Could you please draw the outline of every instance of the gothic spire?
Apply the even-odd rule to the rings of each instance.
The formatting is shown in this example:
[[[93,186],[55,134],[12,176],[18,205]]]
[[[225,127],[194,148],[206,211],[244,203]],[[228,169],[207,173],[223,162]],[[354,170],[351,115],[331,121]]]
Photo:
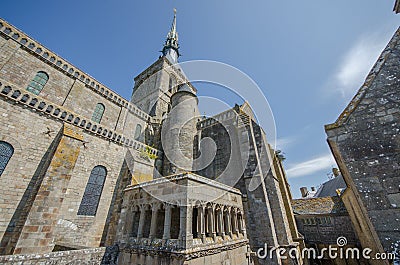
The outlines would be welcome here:
[[[180,56],[179,52],[178,35],[177,31],[176,30],[176,9],[174,9],[174,16],[171,28],[167,35],[167,39],[166,40],[162,51],[163,55],[169,58],[172,62],[173,63],[177,63],[178,57]]]

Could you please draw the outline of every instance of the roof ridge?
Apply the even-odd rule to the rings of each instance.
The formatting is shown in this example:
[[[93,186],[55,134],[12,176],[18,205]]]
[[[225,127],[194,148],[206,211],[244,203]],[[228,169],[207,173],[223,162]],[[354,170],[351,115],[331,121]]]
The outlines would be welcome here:
[[[330,124],[325,125],[325,130],[330,130],[338,127],[344,124],[348,119],[352,113],[356,108],[362,99],[363,99],[367,89],[369,88],[369,86],[375,79],[378,75],[390,54],[391,49],[396,46],[400,39],[400,26],[394,34],[391,39],[382,52],[367,76],[364,82],[360,88],[350,102],[339,116],[335,122]]]

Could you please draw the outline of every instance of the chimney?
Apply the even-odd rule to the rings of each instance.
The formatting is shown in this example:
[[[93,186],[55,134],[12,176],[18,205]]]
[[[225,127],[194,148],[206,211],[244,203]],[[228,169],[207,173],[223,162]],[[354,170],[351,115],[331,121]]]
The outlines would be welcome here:
[[[338,177],[340,174],[340,172],[338,168],[332,168],[332,172],[334,176],[334,177]]]
[[[302,198],[305,198],[307,196],[308,192],[307,187],[301,187],[300,190]]]

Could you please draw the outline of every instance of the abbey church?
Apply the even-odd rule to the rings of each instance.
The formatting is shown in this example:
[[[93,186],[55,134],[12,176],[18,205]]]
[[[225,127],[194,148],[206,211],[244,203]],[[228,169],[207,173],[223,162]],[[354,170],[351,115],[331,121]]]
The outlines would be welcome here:
[[[293,201],[281,159],[267,141],[267,136],[257,121],[249,103],[243,103],[212,117],[201,116],[198,107],[197,90],[177,64],[180,54],[175,14],[160,56],[152,65],[136,76],[131,99],[127,100],[4,20],[0,20],[0,264],[237,264],[314,264],[311,259],[300,256],[283,258],[275,253],[260,258],[259,250],[277,248],[300,253],[309,244],[306,230],[299,231],[299,213],[293,207],[300,204]],[[358,193],[359,177],[354,177],[362,168],[352,171],[356,165],[349,167],[353,153],[342,146],[347,136],[341,136],[348,116],[357,112],[357,104],[363,105],[364,96],[359,96],[335,123],[326,127],[330,145],[342,173],[346,189],[343,194],[331,194],[335,201],[343,201],[349,216],[346,222],[357,246],[369,246],[375,251],[397,252],[393,245],[400,240],[398,228],[399,206],[398,187],[378,193],[391,201],[382,212],[395,225],[387,230],[376,218],[379,210]],[[391,75],[398,76],[399,63],[392,59],[400,53],[399,34],[397,31],[375,71],[385,71],[385,65],[391,64]],[[382,151],[393,155],[384,165],[396,165],[383,178],[398,186],[398,163],[399,139],[391,139],[392,147]],[[386,106],[392,108],[384,125],[389,127],[400,119],[398,106]],[[374,92],[399,97],[399,92],[393,91],[393,85],[380,91],[375,88]],[[373,76],[358,95],[366,92],[374,81]],[[393,261],[375,262],[371,264],[389,264]],[[353,260],[350,264],[370,264]],[[304,198],[300,205],[310,206]],[[349,119],[356,124],[358,115]],[[328,264],[348,264],[337,261]]]

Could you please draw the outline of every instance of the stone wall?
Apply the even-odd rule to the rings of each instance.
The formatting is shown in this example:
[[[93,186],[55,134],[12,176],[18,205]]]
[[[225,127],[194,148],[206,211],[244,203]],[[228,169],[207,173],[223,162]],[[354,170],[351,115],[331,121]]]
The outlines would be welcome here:
[[[284,181],[285,176],[280,172],[281,168],[274,160],[276,158],[273,150],[271,150],[262,128],[245,113],[239,105],[233,109],[219,114],[212,118],[200,121],[198,125],[199,131],[199,139],[209,138],[213,139],[217,147],[216,155],[211,164],[198,172],[199,174],[238,188],[244,196],[243,201],[247,232],[252,251],[256,251],[266,243],[270,246],[298,247],[300,239],[297,232],[290,205],[284,205],[284,200],[291,197]],[[282,262],[274,257],[274,260],[259,260],[260,264],[269,263],[278,264]],[[240,172],[242,173],[238,178],[232,178]],[[289,264],[296,261],[286,260]],[[288,214],[285,209],[290,210]]]
[[[118,209],[121,197],[118,198],[117,184],[120,179],[125,179],[123,185],[129,185],[133,173],[152,177],[154,160],[141,156],[143,149],[156,154],[152,148],[118,135],[111,130],[103,131],[93,130],[96,125],[82,124],[84,120],[55,104],[51,105],[41,97],[35,96],[28,92],[23,93],[3,82],[0,86],[2,98],[0,105],[3,109],[2,122],[8,125],[1,127],[3,140],[13,145],[16,150],[0,179],[8,189],[1,194],[4,198],[5,217],[1,229],[4,234],[1,241],[2,253],[41,253],[51,251],[55,244],[89,246],[99,246],[112,224],[107,223],[116,213],[112,209]],[[78,216],[77,213],[91,170],[98,165],[106,166],[108,173],[103,189],[98,211],[95,217]],[[130,148],[129,170],[121,171],[126,154]],[[9,194],[10,186],[22,192]],[[22,186],[19,181],[22,174],[26,177]],[[30,169],[14,164],[18,162]],[[17,141],[8,135],[15,135]]]
[[[15,151],[0,178],[1,189],[0,194],[1,207],[0,212],[0,254],[23,253],[41,253],[50,252],[56,244],[71,247],[96,247],[102,244],[112,243],[121,200],[122,189],[131,183],[132,177],[138,182],[152,179],[154,161],[149,154],[156,156],[158,151],[134,139],[136,126],[140,124],[144,133],[149,116],[91,77],[0,18],[0,139],[12,145]],[[107,174],[95,216],[83,216],[77,214],[92,169],[99,165],[105,166]],[[47,72],[49,79],[38,96],[25,89],[38,71]],[[97,103],[102,103],[106,108],[100,123],[91,121],[93,111]]]
[[[179,265],[205,265],[203,264],[212,265],[228,264],[235,265],[249,265],[253,264],[249,256],[246,256],[247,251],[247,246],[243,246],[225,251],[211,250],[204,252],[201,256],[198,252],[199,257],[195,257],[190,259],[186,259],[185,255],[160,255],[147,253],[137,254],[135,253],[121,252],[119,258],[119,265],[128,264],[139,264],[154,265],[158,264]],[[197,253],[192,253],[195,255]]]
[[[0,225],[1,253],[4,254],[7,246],[11,252],[17,241],[26,220],[27,215],[32,207],[33,201],[43,180],[46,171],[49,164],[48,161],[54,151],[60,140],[60,136],[57,136],[62,127],[62,123],[42,116],[38,115],[29,109],[16,106],[11,102],[7,102],[0,100],[1,123],[0,130],[0,140],[4,141],[10,144],[14,147],[14,153],[0,179],[0,200],[2,203],[0,209]],[[45,134],[50,129],[53,133]]]
[[[348,244],[353,245],[358,245],[358,240],[355,234],[350,217],[347,215],[337,215],[334,214],[330,215],[306,215],[296,216],[297,226],[300,232],[304,237],[306,244],[316,244],[320,243],[329,244],[336,244],[338,238],[342,236],[346,237]]]
[[[399,132],[400,112],[399,104],[400,100],[400,30],[398,30],[380,57],[361,88],[348,106],[335,123],[325,126],[328,137],[328,142],[337,161],[346,183],[353,193],[353,204],[356,203],[357,215],[353,221],[362,239],[363,234],[368,234],[372,241],[378,244],[378,249],[382,251],[380,243],[386,252],[396,252],[400,259],[400,232],[399,228],[400,210],[400,191],[399,187],[400,179],[400,136]],[[366,220],[360,223],[357,219]]]
[[[23,265],[50,265],[54,264],[63,265],[85,265],[114,264],[110,262],[113,258],[107,260],[107,249],[104,247],[98,248],[77,250],[57,252],[42,254],[11,255],[7,256],[0,256],[0,263],[6,265],[20,264]]]

